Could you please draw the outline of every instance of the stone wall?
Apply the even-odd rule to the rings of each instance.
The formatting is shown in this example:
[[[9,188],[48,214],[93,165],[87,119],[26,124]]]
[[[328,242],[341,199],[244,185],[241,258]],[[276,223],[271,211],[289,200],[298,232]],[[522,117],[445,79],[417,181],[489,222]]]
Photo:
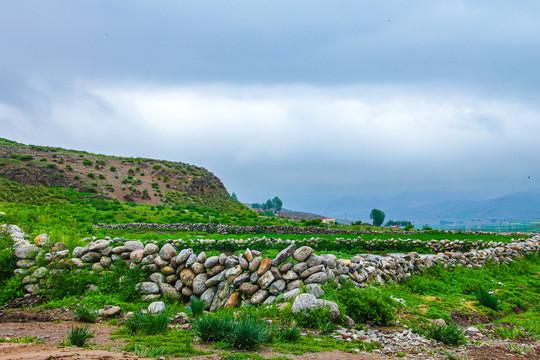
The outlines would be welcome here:
[[[119,238],[89,239],[87,246],[75,248],[71,253],[62,243],[52,244],[46,234],[39,235],[31,242],[21,238],[21,233],[17,232],[15,255],[18,261],[15,273],[23,276],[24,290],[30,293],[40,292],[39,281],[51,270],[46,266],[36,267],[36,256],[64,267],[83,268],[87,267],[97,272],[107,270],[116,262],[127,262],[130,267],[144,267],[151,273],[146,281],[137,285],[145,300],[154,300],[164,295],[188,298],[193,295],[200,297],[205,303],[205,308],[212,311],[224,307],[235,307],[241,304],[249,303],[254,305],[272,303],[279,297],[290,299],[296,295],[303,284],[314,284],[325,283],[330,279],[351,280],[358,286],[366,286],[371,282],[384,283],[390,281],[399,281],[434,265],[439,264],[445,267],[463,266],[476,268],[490,261],[497,263],[510,263],[513,258],[540,251],[540,236],[508,243],[498,243],[494,246],[465,252],[451,251],[425,255],[412,252],[407,254],[390,254],[383,256],[368,254],[359,254],[347,259],[339,259],[333,254],[316,255],[310,246],[297,247],[295,243],[283,243],[284,247],[273,259],[264,256],[260,251],[247,249],[239,255],[222,253],[218,256],[207,256],[205,252],[194,253],[193,249],[182,247],[180,243],[171,241],[160,247],[152,242],[144,244],[140,241]]]

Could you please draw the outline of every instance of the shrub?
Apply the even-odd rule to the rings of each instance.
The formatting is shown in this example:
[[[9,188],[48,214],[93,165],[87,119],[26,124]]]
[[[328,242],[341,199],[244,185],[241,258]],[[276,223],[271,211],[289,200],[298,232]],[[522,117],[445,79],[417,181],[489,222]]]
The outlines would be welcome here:
[[[197,299],[196,297],[192,296],[190,305],[191,311],[194,317],[196,318],[202,315],[204,311],[205,304],[203,300]]]
[[[103,180],[104,178],[105,180],[105,176],[103,174],[99,174],[98,177],[98,178]]]
[[[236,349],[248,350],[253,348],[266,341],[268,334],[268,326],[266,322],[257,318],[248,315],[248,316],[237,323],[235,325],[229,341]]]
[[[504,326],[496,327],[493,329],[495,334],[498,336],[503,339],[509,339],[507,338],[514,339],[521,338],[527,336],[527,333],[520,328],[510,325],[508,326]]]
[[[306,326],[304,327],[314,328],[318,330],[324,334],[328,334],[334,331],[335,327],[335,323],[331,320],[331,311],[330,307],[317,307],[319,308],[314,308],[308,311],[296,313],[294,316],[300,326]]]
[[[67,335],[68,344],[72,346],[84,347],[86,346],[86,342],[94,336],[89,330],[89,326],[87,325],[82,327],[74,327],[72,326],[71,330]]]
[[[82,322],[93,323],[95,323],[98,317],[98,313],[95,311],[88,310],[83,304],[75,309],[74,314],[75,319]]]
[[[113,166],[112,166],[108,169],[112,172],[118,171],[117,170],[117,168]]]
[[[456,346],[458,345],[465,344],[466,340],[463,332],[456,324],[452,323],[448,325],[431,325],[424,331],[424,335],[429,338],[434,339],[441,342],[445,344]]]
[[[95,178],[95,174],[93,173],[88,173],[87,176],[88,178],[93,179]]]
[[[474,291],[474,295],[476,299],[480,304],[489,308],[496,311],[501,309],[501,303],[497,296],[492,293],[491,293],[483,288],[479,288]]]
[[[227,316],[209,315],[202,318],[193,322],[192,326],[198,337],[205,342],[220,341],[226,339],[228,335],[229,337],[234,327],[234,320],[231,316]]]
[[[91,166],[93,164],[92,161],[91,161],[87,159],[83,159],[82,164],[87,166]]]
[[[297,341],[300,337],[300,328],[299,328],[295,326],[288,326],[281,329],[280,330],[278,334],[278,337],[281,341],[286,342],[292,343]]]
[[[66,164],[66,169],[70,171],[74,170],[73,169],[73,167],[72,166],[68,164],[67,166]]]
[[[155,170],[157,170],[161,169],[162,166],[158,164],[156,164],[151,167]]]
[[[169,314],[165,311],[160,312],[156,314],[152,314],[148,312],[143,312],[139,310],[125,320],[125,325],[128,330],[133,334],[138,333],[142,333],[148,335],[153,335],[165,332],[170,321]]]
[[[355,322],[362,323],[369,322],[380,325],[389,325],[395,320],[396,312],[396,304],[387,294],[383,294],[380,290],[371,286],[363,289],[357,289],[351,281],[346,281],[341,284],[340,290],[336,293],[340,302],[344,304],[347,309],[347,313]]]

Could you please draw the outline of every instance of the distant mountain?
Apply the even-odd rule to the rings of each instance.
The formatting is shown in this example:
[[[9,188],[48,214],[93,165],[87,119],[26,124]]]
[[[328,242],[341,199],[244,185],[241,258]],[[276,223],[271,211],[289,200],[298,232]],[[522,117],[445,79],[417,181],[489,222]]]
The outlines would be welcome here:
[[[423,223],[433,223],[440,221],[527,221],[540,220],[540,189],[534,189],[529,191],[519,192],[484,200],[438,200],[443,196],[439,194],[425,194],[407,193],[392,197],[384,198],[364,198],[346,197],[312,207],[307,210],[328,214],[328,216],[343,218],[346,213],[347,219],[360,219],[364,221],[369,220],[369,213],[374,207],[385,211],[387,219],[414,221],[418,224]]]

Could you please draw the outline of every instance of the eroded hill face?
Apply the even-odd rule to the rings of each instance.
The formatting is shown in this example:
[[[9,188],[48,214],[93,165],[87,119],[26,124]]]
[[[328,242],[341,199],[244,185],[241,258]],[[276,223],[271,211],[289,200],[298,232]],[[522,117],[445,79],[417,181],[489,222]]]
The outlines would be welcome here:
[[[162,204],[193,205],[211,208],[236,208],[242,205],[230,197],[221,181],[206,169],[182,163],[140,158],[124,158],[99,155],[57,148],[24,145],[0,139],[0,175],[26,185],[60,187],[69,188],[124,202],[132,202],[156,205]]]

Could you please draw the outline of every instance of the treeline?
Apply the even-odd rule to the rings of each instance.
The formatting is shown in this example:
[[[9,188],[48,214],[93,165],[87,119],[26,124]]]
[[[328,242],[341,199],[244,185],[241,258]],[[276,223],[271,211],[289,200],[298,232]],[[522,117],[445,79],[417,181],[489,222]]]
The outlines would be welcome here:
[[[278,198],[280,197],[276,196],[272,199],[268,199],[265,203],[254,203],[250,206],[254,209],[271,210],[280,211],[282,208],[283,202]]]
[[[394,226],[396,225],[405,227],[410,226],[412,226],[412,224],[410,221],[398,220],[400,221],[390,220],[385,223],[385,226]]]

